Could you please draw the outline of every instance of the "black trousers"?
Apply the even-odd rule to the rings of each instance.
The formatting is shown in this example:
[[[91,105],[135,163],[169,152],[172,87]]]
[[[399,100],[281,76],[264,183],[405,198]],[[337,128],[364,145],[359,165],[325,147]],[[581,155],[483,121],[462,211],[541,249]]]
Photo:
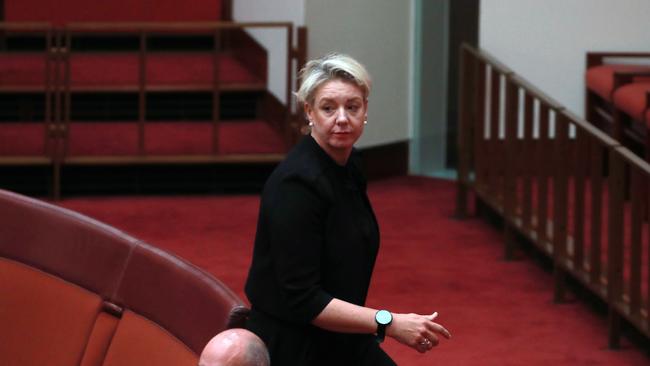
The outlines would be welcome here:
[[[321,365],[380,366],[391,366],[397,364],[380,348],[373,335],[332,333],[313,326],[293,324],[262,313],[253,308],[247,324],[248,329],[259,336],[266,344],[270,352],[272,366],[317,366]]]

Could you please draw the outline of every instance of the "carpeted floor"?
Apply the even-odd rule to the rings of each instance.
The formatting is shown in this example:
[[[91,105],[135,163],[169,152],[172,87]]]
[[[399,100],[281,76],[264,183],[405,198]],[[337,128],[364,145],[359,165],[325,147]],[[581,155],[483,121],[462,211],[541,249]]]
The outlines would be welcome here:
[[[434,351],[422,355],[389,339],[384,347],[400,365],[649,365],[650,357],[624,339],[622,351],[611,351],[606,348],[606,320],[580,301],[560,305],[552,303],[552,276],[527,259],[511,262],[502,261],[503,248],[500,233],[482,221],[474,219],[460,221],[453,219],[455,192],[453,183],[429,178],[401,177],[371,183],[368,190],[381,226],[382,244],[369,295],[369,306],[387,308],[395,312],[440,313],[439,321],[452,332],[453,340],[443,341]],[[61,205],[87,214],[188,259],[218,277],[243,297],[243,286],[251,255],[258,205],[258,196],[114,197],[64,199]]]

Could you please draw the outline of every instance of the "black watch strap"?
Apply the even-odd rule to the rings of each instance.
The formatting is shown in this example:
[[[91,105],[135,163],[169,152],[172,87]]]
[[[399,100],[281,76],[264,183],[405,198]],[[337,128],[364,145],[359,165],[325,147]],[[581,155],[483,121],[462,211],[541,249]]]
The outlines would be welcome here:
[[[376,336],[376,339],[378,343],[382,343],[385,339],[386,325],[380,325],[382,324],[378,325]]]

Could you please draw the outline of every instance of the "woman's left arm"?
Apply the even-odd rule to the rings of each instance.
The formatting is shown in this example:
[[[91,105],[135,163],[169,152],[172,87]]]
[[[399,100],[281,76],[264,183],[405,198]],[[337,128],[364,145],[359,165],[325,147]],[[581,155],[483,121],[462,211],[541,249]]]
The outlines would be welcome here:
[[[439,342],[438,334],[448,339],[452,336],[443,326],[433,321],[438,313],[427,315],[393,313],[393,320],[386,330],[386,334],[402,343],[422,352],[429,350]],[[345,333],[357,333],[374,334],[378,328],[375,319],[376,309],[360,306],[334,298],[312,322],[316,326],[331,331]],[[430,340],[429,344],[422,344],[426,340]]]

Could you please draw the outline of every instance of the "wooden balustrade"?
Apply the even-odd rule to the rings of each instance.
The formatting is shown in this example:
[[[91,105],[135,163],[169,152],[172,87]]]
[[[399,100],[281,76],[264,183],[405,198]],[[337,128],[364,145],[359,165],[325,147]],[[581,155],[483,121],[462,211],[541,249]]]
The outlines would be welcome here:
[[[60,28],[42,23],[0,23],[0,38],[4,41],[7,36],[15,33],[38,34],[44,37],[45,48],[42,52],[45,59],[44,80],[42,85],[30,86],[35,92],[42,92],[45,98],[44,111],[45,150],[43,156],[0,156],[0,165],[13,165],[36,164],[52,166],[52,190],[54,198],[59,198],[61,167],[66,164],[93,165],[116,164],[153,163],[191,164],[204,163],[236,162],[237,155],[222,156],[218,152],[218,130],[220,110],[219,97],[225,86],[219,78],[219,56],[226,42],[241,49],[241,35],[237,40],[224,38],[224,33],[234,36],[252,28],[285,30],[287,47],[286,62],[286,105],[282,119],[279,124],[284,138],[291,146],[300,135],[299,111],[292,112],[292,92],[296,86],[298,72],[306,61],[306,27],[298,27],[295,31],[292,22],[250,22],[246,23],[228,22],[127,23],[70,23]],[[213,58],[212,67],[213,79],[206,81],[206,85],[192,85],[193,90],[198,89],[212,92],[212,154],[208,156],[187,155],[161,156],[149,156],[145,149],[145,131],[147,104],[146,92],[154,89],[147,80],[148,59],[153,52],[149,46],[149,40],[152,36],[161,34],[181,34],[206,35],[213,38],[212,54]],[[137,55],[138,77],[131,85],[117,87],[118,90],[131,91],[138,94],[137,141],[137,153],[133,156],[71,156],[68,151],[71,120],[71,95],[76,88],[82,91],[105,90],[106,86],[94,88],[74,86],[71,76],[71,61],[77,54],[73,46],[74,37],[93,35],[112,36],[127,34],[139,39],[139,48],[130,52]],[[264,155],[252,159],[239,155],[244,162],[265,162],[269,160]],[[0,85],[2,91],[22,90],[22,85],[6,85]],[[240,85],[228,85],[229,89],[240,90]],[[266,66],[265,64],[262,78],[266,79]],[[266,89],[265,80],[260,87]],[[114,85],[107,90],[114,90]],[[281,157],[275,156],[276,161]]]
[[[505,258],[512,258],[517,236],[523,236],[552,259],[555,285],[555,301],[563,301],[566,275],[572,277],[609,305],[609,346],[618,347],[622,318],[630,323],[650,338],[650,228],[648,210],[650,206],[650,165],[545,94],[485,52],[463,44],[461,50],[459,112],[459,154],[457,212],[460,216],[468,216],[470,192],[474,194],[476,212],[487,206],[504,218]]]

